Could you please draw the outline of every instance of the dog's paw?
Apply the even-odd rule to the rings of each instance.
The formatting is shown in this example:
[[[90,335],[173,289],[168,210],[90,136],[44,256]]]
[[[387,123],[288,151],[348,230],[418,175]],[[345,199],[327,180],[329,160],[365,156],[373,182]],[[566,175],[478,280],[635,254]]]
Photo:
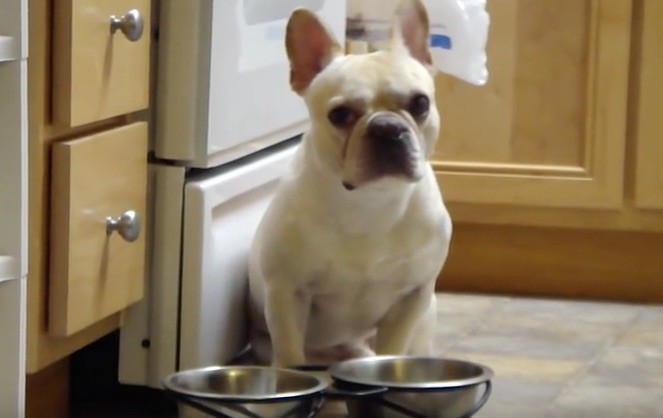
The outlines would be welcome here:
[[[357,358],[375,356],[375,352],[369,345],[367,342],[360,342],[356,343],[347,343],[341,344],[331,347],[313,349],[307,352],[307,362],[310,364],[328,364]]]

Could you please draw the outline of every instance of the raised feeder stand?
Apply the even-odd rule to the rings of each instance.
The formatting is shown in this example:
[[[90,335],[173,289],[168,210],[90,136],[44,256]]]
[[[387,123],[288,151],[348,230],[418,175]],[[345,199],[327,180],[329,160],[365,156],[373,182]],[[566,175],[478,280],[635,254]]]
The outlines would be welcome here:
[[[492,370],[483,365],[455,359],[396,356],[378,356],[345,361],[325,368],[333,380],[332,384],[312,372],[317,368],[283,369],[261,366],[219,366],[188,370],[176,373],[164,379],[163,385],[167,392],[180,402],[214,417],[229,418],[311,418],[320,412],[325,400],[345,400],[349,418],[470,418],[487,402],[491,392]]]

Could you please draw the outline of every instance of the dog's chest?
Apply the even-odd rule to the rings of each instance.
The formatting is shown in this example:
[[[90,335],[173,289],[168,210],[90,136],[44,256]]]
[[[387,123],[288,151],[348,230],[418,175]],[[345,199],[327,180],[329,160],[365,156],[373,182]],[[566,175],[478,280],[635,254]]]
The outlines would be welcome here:
[[[445,258],[448,238],[443,228],[436,224],[430,224],[427,228],[422,225],[413,225],[409,228],[384,235],[371,235],[348,237],[341,234],[320,231],[320,235],[311,244],[308,256],[311,278],[307,287],[312,298],[308,332],[311,339],[321,343],[334,343],[372,329],[391,307],[412,290],[435,278]]]
[[[426,222],[410,222],[397,225],[390,229],[375,233],[348,234],[333,228],[322,227],[313,229],[309,244],[306,248],[312,276],[311,286],[314,293],[334,293],[338,290],[348,289],[353,287],[362,288],[375,284],[383,287],[392,285],[400,289],[420,281],[419,276],[423,276],[440,264],[445,254],[448,238],[439,222],[431,220]]]

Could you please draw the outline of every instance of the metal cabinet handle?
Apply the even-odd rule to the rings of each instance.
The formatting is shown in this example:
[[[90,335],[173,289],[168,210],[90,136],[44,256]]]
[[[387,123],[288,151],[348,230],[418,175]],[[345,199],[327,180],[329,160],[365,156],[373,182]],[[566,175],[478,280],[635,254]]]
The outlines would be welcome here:
[[[114,15],[110,16],[110,33],[113,34],[119,29],[125,35],[127,39],[134,42],[139,40],[142,36],[144,23],[141,13],[136,9],[132,9],[125,14],[119,17]]]
[[[120,216],[116,218],[110,217],[106,217],[106,231],[108,236],[115,231],[117,231],[123,239],[129,242],[135,241],[140,236],[140,221],[136,212],[132,210],[127,210]]]

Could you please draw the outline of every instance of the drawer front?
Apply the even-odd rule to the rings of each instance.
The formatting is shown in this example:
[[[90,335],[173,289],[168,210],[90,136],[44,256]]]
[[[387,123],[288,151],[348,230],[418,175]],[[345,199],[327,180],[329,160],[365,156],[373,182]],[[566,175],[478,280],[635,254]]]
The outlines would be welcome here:
[[[59,0],[54,2],[53,115],[56,123],[71,126],[76,126],[147,108],[149,93],[150,29],[150,0]],[[116,17],[115,31],[111,34],[111,15]],[[141,19],[143,28],[139,37],[138,25]]]
[[[49,333],[66,337],[142,299],[144,286],[146,205],[147,157],[147,123],[141,122],[75,140],[54,144],[52,156],[50,271],[49,280]],[[131,210],[136,211],[139,227],[137,237],[132,226],[137,226],[129,217],[125,218],[109,231],[109,217],[118,222],[120,215]]]

